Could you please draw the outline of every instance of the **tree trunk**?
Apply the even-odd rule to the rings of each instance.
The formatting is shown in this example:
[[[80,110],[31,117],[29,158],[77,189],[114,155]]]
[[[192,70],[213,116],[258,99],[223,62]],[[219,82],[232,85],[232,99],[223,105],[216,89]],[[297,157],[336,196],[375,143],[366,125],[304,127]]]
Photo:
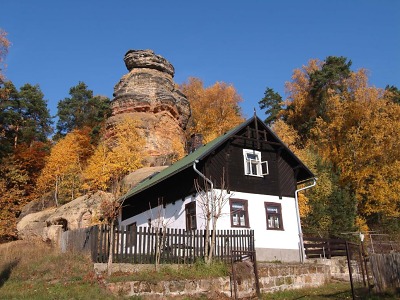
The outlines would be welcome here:
[[[211,242],[209,254],[209,265],[212,262],[213,254],[215,246],[216,234],[216,224],[217,218],[214,218],[213,222],[212,231]]]
[[[59,206],[58,201],[58,179],[59,181],[58,176],[57,174],[56,179],[55,186],[54,197],[56,205],[57,208]]]
[[[109,277],[112,273],[113,256],[114,242],[114,220],[113,218],[110,224],[110,233],[109,254],[107,266],[108,274]]]
[[[206,263],[209,263],[209,251],[210,247],[209,243],[210,233],[209,231],[210,227],[210,218],[208,215],[206,221],[206,226],[205,230],[206,230],[205,242],[205,246],[204,251],[205,251],[204,255],[204,259]]]

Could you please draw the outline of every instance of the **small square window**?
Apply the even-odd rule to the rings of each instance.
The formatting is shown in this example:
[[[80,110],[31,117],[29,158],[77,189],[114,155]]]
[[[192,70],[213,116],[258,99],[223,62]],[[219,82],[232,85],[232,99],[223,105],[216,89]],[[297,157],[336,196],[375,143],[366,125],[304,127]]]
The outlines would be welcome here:
[[[276,230],[284,230],[283,228],[283,224],[281,208],[281,204],[277,203],[265,203],[267,229]]]
[[[249,227],[248,217],[248,213],[247,200],[235,199],[230,199],[230,204],[231,222],[231,226],[234,227]]]
[[[262,177],[269,174],[268,166],[268,162],[266,161],[262,161],[261,158],[261,152],[259,151],[251,150],[247,149],[243,149],[245,175],[253,176]]]

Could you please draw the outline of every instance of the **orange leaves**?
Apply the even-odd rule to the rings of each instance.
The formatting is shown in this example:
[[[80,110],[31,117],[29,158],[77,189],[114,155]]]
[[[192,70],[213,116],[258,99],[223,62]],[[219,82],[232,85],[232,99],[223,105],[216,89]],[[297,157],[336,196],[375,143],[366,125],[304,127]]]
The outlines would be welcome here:
[[[319,153],[325,158],[333,162],[335,166],[341,170],[341,179],[343,183],[349,183],[354,187],[359,204],[359,213],[366,215],[378,213],[388,216],[399,216],[400,195],[399,191],[400,185],[400,133],[400,106],[385,99],[383,90],[368,85],[368,79],[366,70],[360,70],[351,74],[347,81],[348,92],[336,95],[329,98],[326,120],[318,119],[315,128],[311,131],[314,143],[318,146]]]
[[[124,119],[123,121],[112,126],[105,136],[95,148],[91,143],[90,128],[86,128],[79,130],[74,130],[61,139],[54,145],[43,169],[37,181],[37,187],[38,193],[53,192],[56,204],[74,199],[80,195],[84,189],[97,190],[107,190],[114,189],[124,175],[140,167],[141,167],[141,149],[143,145],[143,141],[136,132],[136,123],[131,119]]]
[[[86,161],[93,151],[93,147],[90,143],[89,128],[85,128],[81,130],[74,130],[58,141],[58,143],[53,147],[39,178],[38,177],[37,186],[38,190],[42,192],[50,191],[54,191],[54,198],[58,206],[59,196],[61,201],[71,200],[80,195],[78,193],[80,186],[80,179],[82,171]]]
[[[274,129],[295,153],[313,170],[315,163],[309,150],[315,150],[326,163],[332,164],[332,171],[339,175],[338,184],[342,187],[350,187],[357,201],[358,220],[370,221],[375,220],[377,215],[383,218],[400,216],[400,106],[396,100],[397,87],[389,87],[385,90],[368,85],[368,73],[364,68],[354,72],[347,72],[350,62],[346,63],[345,58],[331,58],[330,66],[326,61],[311,60],[308,65],[294,71],[291,82],[286,83],[287,107],[281,114],[283,121],[276,122]],[[328,177],[324,180],[326,174],[318,173],[318,184],[313,190],[314,194],[312,202],[318,201],[323,203],[333,186]],[[303,206],[303,212],[307,214],[307,209]]]
[[[131,118],[127,117],[120,122],[113,125],[110,130],[110,134],[101,141],[88,161],[88,164],[84,171],[85,187],[92,190],[107,190],[111,187],[114,192],[119,192],[119,184],[122,178],[129,173],[142,166],[142,159],[141,150],[144,144],[143,140],[138,134],[136,130],[137,123]]]
[[[304,66],[300,69],[296,69],[293,71],[292,80],[285,83],[285,91],[288,95],[288,97],[285,104],[293,108],[288,110],[283,113],[289,124],[306,123],[310,119],[316,117],[315,107],[311,104],[310,89],[310,81],[309,74],[315,71],[320,69],[322,62],[318,60],[314,59],[315,60],[310,60],[308,65]]]
[[[203,83],[200,79],[194,78],[190,78],[188,83],[184,83],[181,87],[182,91],[187,97],[190,103],[192,111],[192,115],[187,128],[187,135],[189,136],[194,133],[199,133],[203,134],[205,143],[210,141],[239,124],[244,120],[241,114],[240,108],[238,104],[242,99],[233,86],[227,84],[219,81],[209,88],[204,88]]]

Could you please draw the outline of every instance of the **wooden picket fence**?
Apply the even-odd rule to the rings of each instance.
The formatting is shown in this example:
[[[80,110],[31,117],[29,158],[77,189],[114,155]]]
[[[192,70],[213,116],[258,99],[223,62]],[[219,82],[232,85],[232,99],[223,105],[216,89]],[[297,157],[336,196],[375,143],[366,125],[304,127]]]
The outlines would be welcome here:
[[[114,241],[114,248],[112,249],[113,261],[121,263],[130,263],[141,264],[154,263],[157,251],[160,254],[160,263],[191,263],[204,256],[206,230],[196,230],[188,231],[181,229],[174,229],[168,228],[163,230],[154,228],[140,227],[135,228],[131,227],[120,226],[115,228],[113,237]],[[232,257],[232,251],[255,251],[254,246],[254,230],[216,230],[216,240],[213,256],[218,259],[229,262]],[[91,228],[90,232],[91,254],[94,262],[107,262],[110,249],[110,228],[106,225],[100,225]]]

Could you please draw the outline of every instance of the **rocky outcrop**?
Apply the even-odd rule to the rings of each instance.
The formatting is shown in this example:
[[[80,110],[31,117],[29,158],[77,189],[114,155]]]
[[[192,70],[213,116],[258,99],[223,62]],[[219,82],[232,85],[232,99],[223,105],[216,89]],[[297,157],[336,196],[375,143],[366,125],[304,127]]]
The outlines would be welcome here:
[[[47,209],[39,212],[29,214],[22,218],[17,225],[18,235],[20,239],[28,240],[38,238],[47,241],[57,242],[58,234],[61,231],[71,230],[89,227],[99,216],[99,210],[100,204],[103,199],[111,199],[112,195],[109,193],[99,191],[91,195],[87,195],[79,197],[72,201],[60,207]]]
[[[127,116],[133,118],[138,121],[138,130],[140,135],[146,140],[145,153],[145,165],[151,166],[168,164],[170,156],[175,152],[177,147],[183,149],[185,142],[183,129],[185,129],[191,113],[189,103],[186,98],[177,88],[173,80],[174,72],[174,67],[166,59],[150,50],[130,50],[125,54],[124,61],[129,73],[123,76],[119,82],[115,85],[112,103],[112,109],[113,115],[108,122],[119,122],[122,118]]]
[[[42,211],[37,211],[28,213],[20,219],[17,225],[17,229],[19,238],[24,240],[39,239],[46,241],[50,241],[57,243],[60,232],[68,230],[72,230],[89,227],[101,219],[99,208],[102,200],[108,200],[112,198],[112,194],[100,191],[93,194],[82,196],[64,205],[57,208],[48,208]],[[123,179],[123,185],[127,190],[135,186],[145,179],[158,173],[165,169],[165,166],[159,166],[157,167],[145,167],[132,172]]]
[[[56,208],[52,208],[46,210],[29,214],[25,216],[18,222],[17,227],[18,235],[19,239],[27,240],[38,239],[43,239],[44,230],[47,226],[46,220],[55,212]]]

